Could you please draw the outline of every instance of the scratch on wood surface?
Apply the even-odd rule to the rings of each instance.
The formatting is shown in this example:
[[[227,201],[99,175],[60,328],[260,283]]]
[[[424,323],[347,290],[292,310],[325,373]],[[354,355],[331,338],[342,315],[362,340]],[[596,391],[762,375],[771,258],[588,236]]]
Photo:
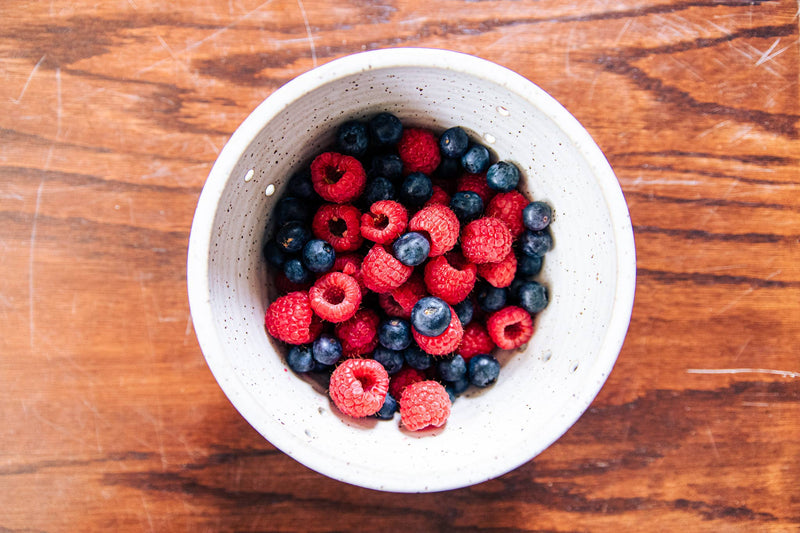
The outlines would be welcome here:
[[[22,88],[18,97],[10,99],[13,104],[19,104],[21,101],[32,79],[39,67],[46,57],[45,53],[40,59],[34,66],[32,70]]]
[[[34,351],[35,339],[35,328],[34,297],[35,292],[34,273],[34,256],[38,217],[41,201],[41,196],[45,181],[43,176],[38,185],[30,237],[29,242],[28,288],[29,304],[29,344],[32,353]]]
[[[790,378],[800,378],[800,372],[787,371],[770,369],[746,368],[722,368],[720,369],[687,369],[685,373],[692,374],[737,374],[756,373],[777,375]]]
[[[144,511],[149,525],[149,529],[151,532],[154,531],[154,527],[150,511],[147,503],[145,499],[145,495],[141,493],[141,499]]]
[[[710,428],[707,423],[706,426],[706,432],[712,445],[715,457],[719,460],[720,456],[714,437]]]
[[[311,54],[312,58],[312,64],[315,68],[317,65],[317,59],[315,45],[313,35],[310,26],[308,18],[302,0],[296,0],[302,16],[304,23],[306,31]]]

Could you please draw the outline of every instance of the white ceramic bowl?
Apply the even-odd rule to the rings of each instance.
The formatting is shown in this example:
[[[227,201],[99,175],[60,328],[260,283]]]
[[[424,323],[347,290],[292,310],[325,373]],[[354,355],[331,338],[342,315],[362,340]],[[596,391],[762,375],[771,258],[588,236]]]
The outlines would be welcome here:
[[[386,491],[427,492],[462,487],[496,477],[532,459],[562,435],[589,406],[610,373],[623,343],[632,310],[635,280],[635,250],[628,210],[615,176],[600,150],[574,117],[540,88],[512,71],[476,57],[443,50],[401,48],[360,53],[336,60],[299,76],[269,96],[234,132],[212,169],[200,197],[192,226],[188,257],[188,286],[191,311],[197,335],[208,365],[228,398],[249,423],[275,446],[318,473],[352,484]],[[267,337],[262,321],[268,304],[266,267],[261,255],[264,233],[274,204],[291,173],[332,142],[336,126],[346,119],[367,117],[382,111],[396,113],[405,123],[442,130],[459,124],[480,139],[500,158],[514,161],[525,174],[525,191],[554,206],[554,249],[547,254],[541,278],[549,288],[551,302],[536,318],[537,331],[523,352],[501,354],[502,371],[496,385],[458,398],[445,428],[415,434],[399,429],[398,421],[354,420],[339,413],[319,387],[288,370],[277,343]]]

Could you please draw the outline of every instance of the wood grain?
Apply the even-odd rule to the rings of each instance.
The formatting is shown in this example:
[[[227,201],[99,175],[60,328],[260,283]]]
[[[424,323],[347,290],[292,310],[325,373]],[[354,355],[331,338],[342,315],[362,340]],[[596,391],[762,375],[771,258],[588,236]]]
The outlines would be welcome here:
[[[800,531],[800,186],[798,2],[685,0],[557,1],[366,0],[337,4],[317,0],[49,2],[5,0],[0,8],[0,354],[0,531],[497,531]],[[350,52],[396,46],[431,46],[473,53],[515,69],[556,97],[587,127],[614,167],[632,211],[638,254],[637,296],[629,334],[614,372],[590,409],[562,439],[534,460],[503,477],[466,489],[429,495],[386,494],[353,487],[319,476],[273,448],[242,420],[213,381],[194,337],[186,299],[185,251],[195,203],[212,163],[231,132],[263,98],[297,74]]]

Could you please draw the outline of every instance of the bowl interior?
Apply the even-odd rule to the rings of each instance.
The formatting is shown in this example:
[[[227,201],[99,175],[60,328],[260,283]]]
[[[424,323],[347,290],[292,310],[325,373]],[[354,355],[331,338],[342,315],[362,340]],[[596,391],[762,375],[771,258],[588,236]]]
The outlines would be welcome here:
[[[353,484],[391,491],[432,491],[464,486],[497,476],[531,459],[566,431],[592,401],[614,364],[631,311],[633,250],[627,210],[611,169],[588,135],[564,109],[533,84],[494,64],[459,54],[419,50],[419,56],[373,56],[371,60],[347,58],[297,78],[263,103],[234,135],[212,171],[198,207],[189,254],[190,300],[200,343],[215,377],[241,414],[273,444],[313,470]],[[348,118],[366,118],[381,111],[393,112],[407,124],[442,130],[460,124],[499,158],[514,161],[525,176],[524,190],[532,197],[550,202],[555,212],[551,229],[556,246],[546,257],[540,280],[548,286],[551,302],[536,318],[536,334],[524,350],[499,356],[503,368],[495,386],[459,397],[446,427],[415,434],[398,429],[399,414],[393,422],[352,419],[341,415],[313,382],[299,378],[284,364],[280,346],[266,335],[262,321],[268,304],[267,271],[260,251],[273,207],[291,174],[332,143],[335,127]]]

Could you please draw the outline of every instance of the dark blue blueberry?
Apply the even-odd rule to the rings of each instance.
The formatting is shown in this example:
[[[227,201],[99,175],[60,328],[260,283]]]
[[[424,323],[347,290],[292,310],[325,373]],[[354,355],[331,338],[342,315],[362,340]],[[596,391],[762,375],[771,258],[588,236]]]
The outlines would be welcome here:
[[[458,354],[449,359],[442,360],[437,363],[437,371],[442,380],[452,382],[462,379],[467,373],[467,363],[461,355]]]
[[[473,144],[461,158],[462,167],[469,173],[481,173],[489,167],[490,161],[490,154],[488,150],[485,146],[478,144]]]
[[[371,180],[367,183],[362,197],[365,205],[370,206],[377,201],[386,200],[394,200],[396,196],[395,188],[391,181],[384,177],[380,176]]]
[[[484,208],[482,199],[476,192],[470,191],[462,191],[454,193],[450,201],[450,208],[456,215],[462,226],[480,217]]]
[[[455,402],[456,398],[456,394],[453,385],[448,383],[449,384],[445,384],[444,388],[448,395],[451,405]]]
[[[286,259],[284,254],[274,239],[267,241],[263,248],[263,254],[269,265],[276,268],[282,268]]]
[[[311,233],[305,225],[298,221],[293,221],[285,224],[278,229],[275,239],[279,248],[285,253],[291,254],[300,252],[311,237]]]
[[[509,192],[517,188],[520,178],[520,174],[518,168],[512,163],[504,161],[499,161],[488,168],[486,176],[489,187],[494,190],[500,192]]]
[[[303,373],[311,371],[314,367],[314,360],[312,356],[312,350],[310,346],[306,345],[301,345],[297,346],[292,346],[287,355],[287,363],[292,370],[299,373]]]
[[[278,227],[290,221],[296,221],[305,222],[310,219],[311,213],[309,201],[298,198],[289,196],[283,198],[276,203],[275,210],[275,216]]]
[[[403,127],[399,118],[392,114],[387,112],[382,112],[372,118],[369,122],[369,129],[372,137],[372,141],[375,146],[380,146],[395,145],[400,141],[403,131]]]
[[[535,281],[523,281],[516,289],[516,299],[519,303],[519,306],[526,310],[530,314],[535,314],[545,309],[548,303],[548,296],[546,287]]]
[[[552,248],[553,244],[552,238],[549,232],[545,229],[540,231],[534,231],[526,230],[521,237],[520,242],[520,249],[524,254],[537,257],[542,257]]]
[[[387,393],[385,397],[384,402],[382,406],[374,415],[376,417],[383,420],[391,420],[394,416],[394,415],[398,410],[398,403],[391,394]]]
[[[344,122],[338,129],[336,136],[337,145],[342,153],[353,156],[360,156],[366,153],[369,143],[367,127],[364,123],[354,120]]]
[[[334,365],[329,365],[321,363],[315,360],[314,365],[312,372],[323,374],[327,374],[330,375],[334,369]]]
[[[456,396],[462,394],[469,387],[470,383],[467,372],[461,379],[447,383],[452,388],[453,392]]]
[[[378,346],[373,353],[373,359],[374,359],[383,365],[389,375],[392,375],[396,373],[403,367],[404,361],[403,352],[389,349],[383,346]]]
[[[531,203],[523,209],[522,215],[523,219],[523,223],[526,228],[533,231],[537,231],[542,230],[548,226],[552,218],[552,212],[551,208],[547,203],[539,201],[531,202]]]
[[[543,258],[539,256],[531,256],[523,253],[517,254],[517,275],[526,276],[533,276],[537,274],[541,271],[543,260]]]
[[[404,352],[404,357],[406,362],[409,366],[418,370],[425,370],[431,367],[433,363],[433,357],[429,354],[423,351],[422,349],[415,345],[410,345]]]
[[[466,299],[453,306],[453,310],[454,309],[463,327],[464,326],[471,322],[474,314],[474,304],[470,298],[466,298]]]
[[[339,361],[343,353],[341,344],[337,338],[323,333],[317,340],[315,340],[312,346],[313,357],[316,362],[322,365],[332,365]]]
[[[372,157],[369,172],[369,177],[384,177],[392,181],[397,181],[402,177],[403,165],[402,161],[397,154],[380,154]]]
[[[408,321],[400,318],[390,318],[383,321],[380,325],[378,331],[378,337],[381,345],[392,350],[404,350],[410,346],[412,339],[411,327]]]
[[[500,369],[500,365],[496,358],[488,354],[479,354],[470,358],[468,366],[468,374],[470,383],[479,387],[485,387],[495,382],[499,375]]]
[[[284,265],[284,273],[289,281],[298,284],[302,284],[311,281],[312,277],[311,273],[298,258],[287,259]]]
[[[497,311],[505,307],[508,296],[508,290],[505,288],[497,288],[487,283],[482,283],[478,288],[476,295],[476,297],[478,304],[484,311],[491,312]]]
[[[413,172],[407,176],[400,187],[399,196],[401,203],[413,207],[417,207],[421,206],[430,199],[433,191],[432,186],[432,182],[428,176],[420,172]]]
[[[456,158],[442,157],[440,163],[435,172],[435,175],[440,178],[447,180],[455,179],[460,176],[463,172],[460,160],[460,158]]]
[[[287,194],[294,197],[304,199],[313,199],[316,195],[311,178],[310,169],[307,167],[293,174],[287,185]]]
[[[451,312],[448,304],[438,297],[428,296],[420,299],[414,306],[411,313],[411,324],[420,334],[433,337],[442,334],[447,328],[451,320]]]
[[[310,239],[303,248],[302,256],[302,260],[307,269],[316,273],[321,273],[329,271],[332,268],[335,261],[335,252],[331,244],[324,240],[318,239]]]
[[[469,138],[466,132],[460,127],[454,127],[443,132],[439,139],[440,151],[445,157],[454,158],[459,158],[465,154],[469,146]]]
[[[422,234],[415,232],[409,232],[396,239],[392,246],[393,254],[396,259],[405,265],[413,267],[422,264],[427,258],[430,251],[430,243]]]

